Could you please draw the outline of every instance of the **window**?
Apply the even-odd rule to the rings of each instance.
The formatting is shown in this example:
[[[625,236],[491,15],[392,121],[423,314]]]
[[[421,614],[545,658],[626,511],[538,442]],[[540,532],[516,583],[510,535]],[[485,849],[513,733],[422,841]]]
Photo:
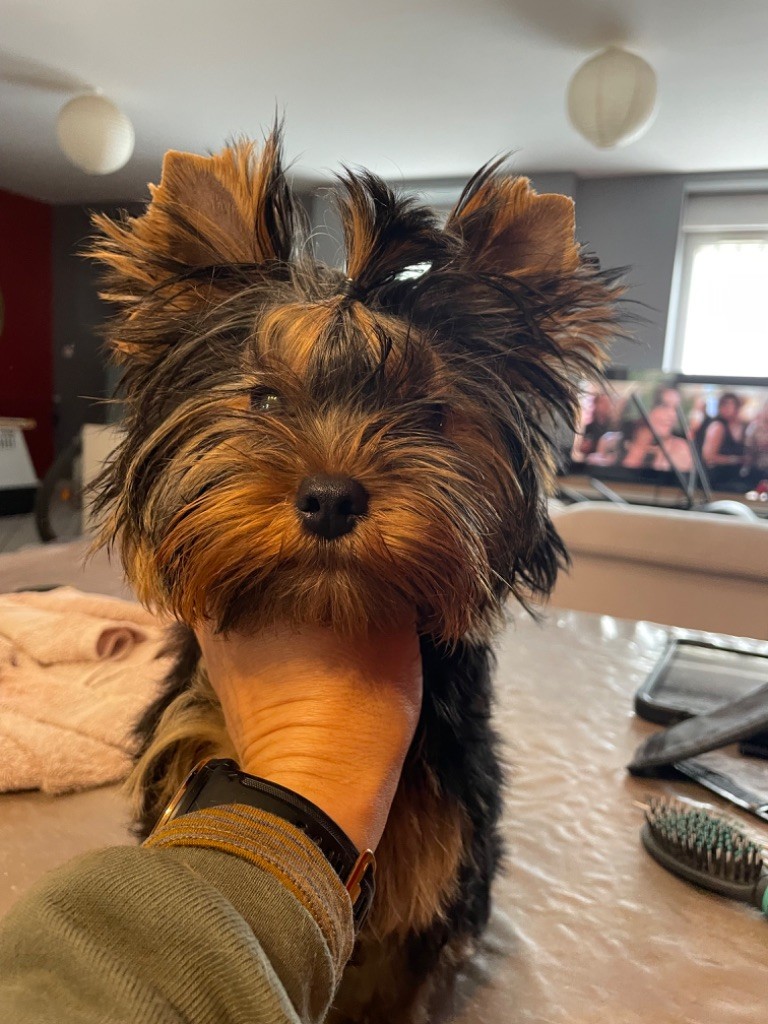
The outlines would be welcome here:
[[[689,375],[768,377],[768,193],[744,193],[737,195],[690,195],[686,200],[679,253],[679,287],[676,310],[671,314],[666,367]]]

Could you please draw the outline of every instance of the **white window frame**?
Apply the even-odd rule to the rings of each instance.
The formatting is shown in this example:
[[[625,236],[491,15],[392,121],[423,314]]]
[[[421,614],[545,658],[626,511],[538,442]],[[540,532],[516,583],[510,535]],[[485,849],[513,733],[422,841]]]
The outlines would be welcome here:
[[[731,201],[740,202],[764,201],[768,195],[768,182],[761,182],[758,189],[751,183],[737,191],[726,190],[716,185],[703,188],[686,194],[681,219],[668,316],[663,366],[665,372],[681,374],[687,316],[694,260],[697,250],[704,245],[732,241],[761,241],[768,244],[768,223],[746,223],[737,215],[734,219],[742,222],[729,226],[728,208]],[[686,204],[689,198],[710,199],[715,207],[722,204],[723,216],[714,215],[712,219],[719,222],[708,224],[694,218],[692,224],[686,224]],[[757,372],[753,376],[758,381],[766,376]],[[689,375],[700,376],[697,370],[688,370]]]

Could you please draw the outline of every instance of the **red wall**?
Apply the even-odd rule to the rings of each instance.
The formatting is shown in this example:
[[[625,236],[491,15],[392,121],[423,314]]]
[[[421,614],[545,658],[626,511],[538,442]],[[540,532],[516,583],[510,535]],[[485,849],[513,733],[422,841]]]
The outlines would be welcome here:
[[[0,190],[0,287],[5,309],[4,324],[0,333],[0,416],[22,416],[34,419],[38,426],[24,435],[39,477],[45,472],[53,458],[52,273],[52,210],[48,205]]]

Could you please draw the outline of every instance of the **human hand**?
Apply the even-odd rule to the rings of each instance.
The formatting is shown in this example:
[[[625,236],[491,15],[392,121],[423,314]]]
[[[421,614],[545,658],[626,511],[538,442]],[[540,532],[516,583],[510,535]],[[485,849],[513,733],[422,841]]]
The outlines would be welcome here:
[[[207,674],[222,704],[226,724],[243,770],[287,787],[318,805],[339,825],[360,850],[377,847],[419,717],[422,692],[422,670],[418,638],[413,626],[372,632],[362,639],[348,640],[323,627],[290,628],[280,625],[248,635],[217,635],[205,626],[197,630]]]

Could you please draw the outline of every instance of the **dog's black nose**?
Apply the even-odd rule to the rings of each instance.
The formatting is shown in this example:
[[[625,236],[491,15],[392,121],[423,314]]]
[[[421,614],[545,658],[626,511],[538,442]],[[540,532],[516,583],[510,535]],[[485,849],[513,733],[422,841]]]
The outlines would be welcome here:
[[[368,510],[368,495],[364,487],[355,479],[339,475],[319,474],[304,478],[297,492],[296,506],[300,513],[305,529],[328,540],[332,540],[350,532],[355,526],[359,517],[363,516]]]

